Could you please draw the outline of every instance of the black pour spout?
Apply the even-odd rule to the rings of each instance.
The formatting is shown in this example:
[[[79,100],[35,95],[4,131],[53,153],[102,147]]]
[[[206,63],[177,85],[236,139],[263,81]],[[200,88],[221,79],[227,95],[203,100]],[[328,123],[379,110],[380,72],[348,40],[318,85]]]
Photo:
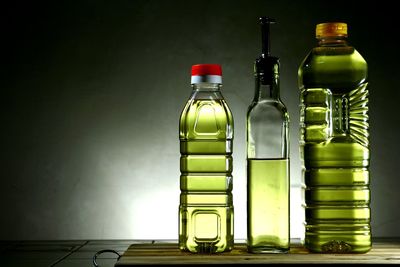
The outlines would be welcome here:
[[[260,17],[259,21],[261,26],[262,40],[262,54],[266,56],[270,56],[270,50],[271,52],[270,46],[270,24],[273,24],[277,22],[273,19],[268,17]]]
[[[270,85],[278,83],[279,67],[279,58],[270,55],[271,48],[270,37],[270,25],[275,23],[274,19],[267,17],[260,17],[259,20],[261,27],[262,50],[262,54],[256,59],[255,64],[255,69],[254,67],[255,74],[260,80],[261,84],[270,84]]]

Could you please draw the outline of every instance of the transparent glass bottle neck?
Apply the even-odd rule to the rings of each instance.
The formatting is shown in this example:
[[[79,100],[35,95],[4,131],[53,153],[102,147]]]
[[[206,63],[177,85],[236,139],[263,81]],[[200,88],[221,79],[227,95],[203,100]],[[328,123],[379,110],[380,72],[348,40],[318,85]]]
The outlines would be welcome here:
[[[348,45],[347,40],[347,36],[328,36],[324,37],[317,37],[318,45],[318,46],[325,47],[334,46],[332,47],[339,46],[346,46]]]
[[[267,82],[266,83],[265,78],[266,77],[261,74],[256,74],[255,77],[255,91],[254,102],[259,102],[265,100],[272,100],[279,101],[280,99],[280,93],[279,89],[278,78],[276,74],[272,81]]]

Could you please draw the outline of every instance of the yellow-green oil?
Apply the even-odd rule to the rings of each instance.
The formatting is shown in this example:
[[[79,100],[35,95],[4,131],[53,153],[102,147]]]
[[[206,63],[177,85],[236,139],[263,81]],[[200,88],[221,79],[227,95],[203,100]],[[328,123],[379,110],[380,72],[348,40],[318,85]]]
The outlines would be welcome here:
[[[262,252],[275,253],[281,253],[289,250],[289,180],[286,178],[289,177],[289,159],[247,159],[248,182],[247,186],[248,200],[247,204],[248,214],[247,222],[248,232],[252,234],[248,236],[247,244],[249,252],[258,253]]]
[[[305,214],[306,218],[305,247],[314,252],[337,253],[363,253],[369,251],[371,247],[369,168],[370,161],[369,138],[368,110],[367,65],[364,59],[352,46],[338,45],[315,47],[303,62],[299,69],[299,81],[301,93],[301,126],[301,155],[303,162],[303,174],[305,185]]]
[[[232,156],[233,120],[231,112],[223,99],[190,99],[186,105],[181,115],[180,122],[180,150],[181,154],[180,165],[181,172],[180,183],[181,191],[179,213],[179,245],[181,250],[199,253],[211,253],[229,251],[233,248],[233,215],[232,186]]]

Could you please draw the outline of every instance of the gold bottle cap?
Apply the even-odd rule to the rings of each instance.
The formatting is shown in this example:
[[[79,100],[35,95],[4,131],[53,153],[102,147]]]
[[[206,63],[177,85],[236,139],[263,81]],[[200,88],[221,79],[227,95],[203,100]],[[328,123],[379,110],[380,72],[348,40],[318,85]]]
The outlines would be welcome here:
[[[316,29],[316,38],[332,37],[337,36],[342,36],[347,37],[347,25],[346,23],[338,22],[332,22],[328,23],[323,23],[317,24]]]

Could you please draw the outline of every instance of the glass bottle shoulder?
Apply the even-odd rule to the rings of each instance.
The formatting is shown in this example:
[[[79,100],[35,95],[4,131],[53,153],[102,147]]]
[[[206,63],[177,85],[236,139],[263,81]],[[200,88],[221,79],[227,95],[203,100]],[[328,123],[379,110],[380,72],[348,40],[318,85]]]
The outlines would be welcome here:
[[[280,118],[280,120],[284,121],[288,121],[289,117],[287,109],[283,102],[279,100],[262,100],[260,101],[253,101],[251,105],[250,105],[248,109],[247,114],[248,119],[257,118],[272,118],[272,117],[277,119]]]

